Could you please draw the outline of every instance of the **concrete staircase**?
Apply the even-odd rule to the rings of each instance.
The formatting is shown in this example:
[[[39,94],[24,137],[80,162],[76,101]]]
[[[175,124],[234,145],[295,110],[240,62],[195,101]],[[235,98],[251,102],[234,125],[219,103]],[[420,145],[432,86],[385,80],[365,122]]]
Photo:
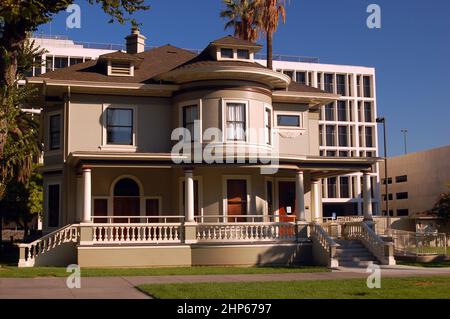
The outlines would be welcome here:
[[[334,239],[336,243],[340,244],[336,251],[336,257],[339,263],[339,267],[367,267],[370,262],[377,264],[377,259],[373,255],[361,242],[356,240],[352,240]]]

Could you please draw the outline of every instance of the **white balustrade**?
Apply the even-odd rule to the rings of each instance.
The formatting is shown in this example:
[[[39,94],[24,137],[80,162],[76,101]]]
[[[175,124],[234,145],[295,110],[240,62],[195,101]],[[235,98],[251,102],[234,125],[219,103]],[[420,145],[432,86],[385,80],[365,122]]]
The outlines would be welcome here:
[[[270,241],[295,241],[297,237],[296,230],[296,223],[280,222],[277,223],[202,223],[197,226],[197,240],[200,242],[207,242],[211,241],[222,242],[234,241],[241,242]]]
[[[19,245],[20,254],[18,266],[21,267],[31,267],[35,264],[35,260],[39,255],[44,254],[49,251],[64,243],[71,242],[78,242],[80,235],[78,225],[68,225],[64,227],[46,235],[36,240],[31,243]]]
[[[181,233],[181,223],[153,224],[140,224],[138,223],[134,224],[93,224],[93,244],[136,243],[180,243],[182,238]]]

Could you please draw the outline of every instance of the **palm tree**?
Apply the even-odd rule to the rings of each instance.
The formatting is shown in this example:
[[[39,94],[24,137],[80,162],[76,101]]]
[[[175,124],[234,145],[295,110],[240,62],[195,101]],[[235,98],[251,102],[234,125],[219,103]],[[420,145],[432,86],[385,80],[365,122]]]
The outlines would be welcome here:
[[[234,35],[242,39],[247,41],[256,42],[259,36],[258,27],[259,24],[256,20],[256,10],[258,5],[259,7],[260,0],[223,0],[226,7],[220,14],[220,17],[229,19],[225,25],[225,29],[230,28],[234,28]]]
[[[257,10],[256,12],[258,17],[256,20],[258,21],[260,29],[266,34],[267,42],[267,67],[271,69],[273,68],[273,33],[277,31],[280,16],[284,24],[286,20],[286,15],[285,8],[286,0],[259,0],[258,3]]]

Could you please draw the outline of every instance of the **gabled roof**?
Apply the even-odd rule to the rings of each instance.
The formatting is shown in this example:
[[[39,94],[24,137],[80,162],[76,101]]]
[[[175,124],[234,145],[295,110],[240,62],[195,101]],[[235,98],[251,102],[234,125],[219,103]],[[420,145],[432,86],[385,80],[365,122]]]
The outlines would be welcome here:
[[[125,52],[121,51],[116,51],[114,52],[109,53],[101,55],[100,55],[98,59],[101,60],[115,60],[134,61],[141,61],[144,59],[133,54],[129,54]]]
[[[228,35],[219,39],[215,40],[210,43],[210,45],[223,46],[223,45],[239,47],[247,47],[251,48],[252,47],[256,49],[261,49],[262,45],[249,41]]]

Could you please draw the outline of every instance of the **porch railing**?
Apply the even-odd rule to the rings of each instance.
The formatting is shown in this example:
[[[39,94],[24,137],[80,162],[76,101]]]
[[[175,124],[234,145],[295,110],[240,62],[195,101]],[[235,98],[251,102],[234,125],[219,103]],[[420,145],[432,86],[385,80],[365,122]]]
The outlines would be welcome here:
[[[392,229],[391,234],[394,242],[395,252],[396,255],[407,256],[447,255],[448,254],[447,237],[445,233],[425,233],[411,232]]]
[[[196,238],[198,242],[219,241],[225,242],[230,241],[295,241],[297,237],[296,223],[284,222],[267,223],[261,222],[259,223],[231,223],[227,224],[221,223],[204,223],[198,224]]]
[[[94,223],[103,223],[108,224],[119,223],[123,224],[140,223],[150,224],[153,223],[161,223],[180,222],[184,221],[185,216],[173,215],[165,215],[161,216],[95,216],[91,218]]]
[[[147,224],[132,223],[128,224],[93,224],[93,244],[130,243],[151,243],[155,244],[162,243],[180,243],[182,240],[182,223]]]

